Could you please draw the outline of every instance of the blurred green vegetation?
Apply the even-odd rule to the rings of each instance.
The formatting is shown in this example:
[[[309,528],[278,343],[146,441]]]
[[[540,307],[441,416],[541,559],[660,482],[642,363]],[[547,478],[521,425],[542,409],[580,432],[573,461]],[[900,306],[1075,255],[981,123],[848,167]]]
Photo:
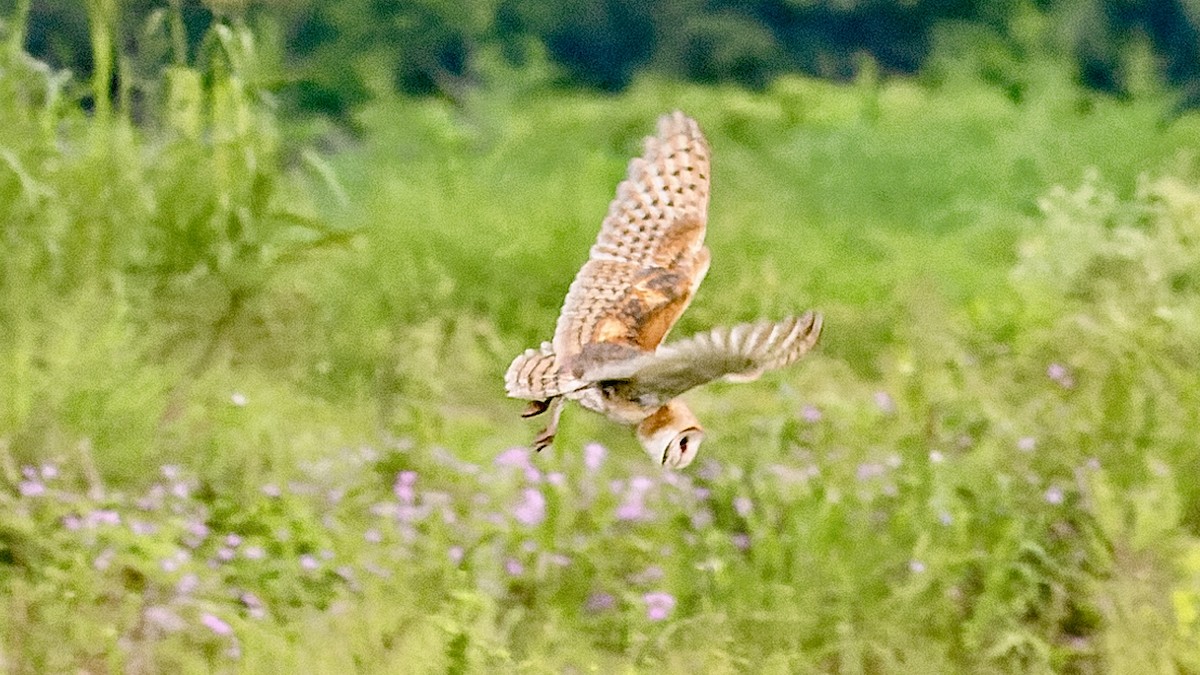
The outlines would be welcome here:
[[[390,25],[370,13],[330,19],[361,26],[357,42],[330,37],[321,69],[290,50],[293,7],[173,4],[138,16],[136,3],[84,2],[84,14],[53,6],[84,32],[88,66],[76,78],[26,54],[48,9],[20,1],[0,39],[0,584],[0,670],[15,672],[657,670],[672,672],[1200,672],[1200,338],[1200,121],[1160,72],[1153,41],[1122,51],[1122,96],[1079,85],[1079,64],[1041,46],[1067,5],[996,5],[994,20],[1025,39],[975,23],[945,30],[915,78],[897,77],[884,59],[862,59],[841,83],[763,69],[749,91],[719,68],[707,84],[680,81],[678,71],[648,67],[617,95],[563,85],[564,62],[552,40],[523,41],[521,62],[488,38],[504,4],[462,17],[440,3],[398,7]],[[687,396],[710,430],[704,458],[678,475],[650,466],[625,430],[572,409],[554,451],[530,456],[518,403],[501,398],[501,374],[512,356],[545,337],[627,163],[658,114],[679,107],[698,119],[713,145],[712,272],[677,331],[815,307],[827,315],[821,349],[796,367],[751,385],[717,385]],[[465,31],[470,78],[434,59],[431,97],[406,79],[350,82],[389,71],[388,25]],[[346,125],[331,125],[288,107],[293,61],[347,77],[329,88]],[[896,11],[887,3],[789,4],[793,11]],[[738,44],[754,49],[774,33],[743,17]],[[724,25],[702,11],[688,30],[719,38]],[[915,3],[914,16],[951,10],[937,3]],[[712,58],[741,61],[714,43]],[[571,21],[608,21],[579,10]]]
[[[284,64],[273,87],[295,110],[325,112],[347,122],[358,107],[383,90],[461,98],[465,90],[487,80],[489,62],[499,60],[519,69],[546,62],[560,86],[623,90],[641,74],[702,83],[733,83],[762,89],[782,74],[797,73],[838,80],[853,79],[868,60],[888,75],[922,73],[949,43],[969,45],[983,64],[982,79],[1019,98],[1024,61],[1039,54],[1066,65],[1080,84],[1110,93],[1132,96],[1150,80],[1179,88],[1181,102],[1194,106],[1200,93],[1200,8],[1190,0],[779,0],[625,0],[553,2],[526,0],[375,2],[371,0],[256,2],[245,0],[133,0],[66,3],[37,0],[4,0],[0,5],[28,13],[28,51],[55,66],[112,79],[115,87],[153,87],[157,78],[147,72],[167,54],[178,63],[202,52],[214,16],[239,17],[279,44]],[[106,44],[94,44],[88,14],[105,6],[113,36]],[[119,52],[125,62],[114,72],[93,56]],[[167,40],[160,29],[170,22],[176,32]]]

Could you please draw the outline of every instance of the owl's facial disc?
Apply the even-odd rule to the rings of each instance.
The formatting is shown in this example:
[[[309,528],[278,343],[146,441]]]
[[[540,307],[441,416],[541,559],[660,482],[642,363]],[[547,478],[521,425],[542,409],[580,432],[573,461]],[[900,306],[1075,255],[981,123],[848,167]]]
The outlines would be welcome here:
[[[675,399],[658,409],[639,424],[636,435],[646,451],[654,461],[671,468],[684,468],[693,461],[704,437],[704,433],[697,419],[682,401]]]
[[[698,453],[699,448],[704,438],[704,433],[700,428],[692,427],[681,432],[672,438],[663,451],[662,460],[662,465],[675,469],[682,469],[692,463]]]

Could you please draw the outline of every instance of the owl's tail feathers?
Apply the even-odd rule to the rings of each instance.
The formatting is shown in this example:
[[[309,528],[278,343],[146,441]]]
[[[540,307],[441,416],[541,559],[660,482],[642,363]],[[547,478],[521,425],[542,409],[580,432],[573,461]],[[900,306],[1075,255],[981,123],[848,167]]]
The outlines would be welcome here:
[[[545,401],[578,388],[577,383],[562,372],[549,342],[544,342],[539,349],[529,349],[515,358],[505,374],[505,388],[509,397],[535,401]],[[544,408],[530,414],[537,414],[544,411]]]

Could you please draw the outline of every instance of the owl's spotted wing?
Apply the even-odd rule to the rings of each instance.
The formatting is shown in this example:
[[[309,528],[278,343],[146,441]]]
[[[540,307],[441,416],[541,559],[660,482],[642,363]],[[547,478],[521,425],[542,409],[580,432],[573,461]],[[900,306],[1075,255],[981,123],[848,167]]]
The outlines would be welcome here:
[[[630,162],[627,178],[620,184],[590,256],[571,284],[551,344],[565,371],[576,376],[596,364],[653,351],[686,308],[708,268],[708,250],[703,246],[709,193],[709,148],[696,122],[678,111],[659,120],[657,137],[646,138],[644,155]]]
[[[648,395],[660,400],[669,400],[690,389],[720,378],[743,383],[756,379],[766,371],[783,367],[794,362],[813,348],[819,338],[822,326],[822,315],[808,312],[800,317],[791,317],[777,322],[763,321],[718,328],[660,347],[655,353],[636,356],[625,361],[599,365],[585,373],[584,378],[589,380],[618,382],[632,396]]]
[[[505,389],[509,397],[539,401],[546,400],[580,388],[584,383],[575,380],[564,374],[549,342],[544,342],[539,349],[529,349],[515,358],[505,373]]]

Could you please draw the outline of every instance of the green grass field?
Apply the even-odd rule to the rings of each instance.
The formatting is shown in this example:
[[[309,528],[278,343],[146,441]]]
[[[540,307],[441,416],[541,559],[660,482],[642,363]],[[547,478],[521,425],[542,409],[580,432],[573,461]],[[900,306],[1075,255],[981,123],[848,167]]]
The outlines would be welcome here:
[[[758,93],[644,80],[619,97],[557,91],[517,73],[456,103],[379,96],[357,116],[357,137],[278,118],[254,77],[252,43],[233,29],[217,37],[227,69],[170,68],[138,125],[121,111],[80,113],[69,80],[8,49],[0,68],[0,498],[0,672],[31,672],[1200,672],[1200,165],[1200,115],[1178,113],[1164,93],[1119,100],[1080,90],[1052,70],[1032,79],[1019,100],[965,76],[836,84],[787,78]],[[703,458],[675,474],[650,463],[628,431],[571,408],[554,450],[534,455],[525,447],[538,427],[517,417],[522,403],[503,398],[502,374],[515,353],[548,338],[559,306],[625,169],[659,114],[679,107],[698,119],[713,146],[712,270],[676,335],[724,323],[817,308],[827,319],[820,349],[795,367],[748,385],[715,385],[685,396],[709,429]]]

